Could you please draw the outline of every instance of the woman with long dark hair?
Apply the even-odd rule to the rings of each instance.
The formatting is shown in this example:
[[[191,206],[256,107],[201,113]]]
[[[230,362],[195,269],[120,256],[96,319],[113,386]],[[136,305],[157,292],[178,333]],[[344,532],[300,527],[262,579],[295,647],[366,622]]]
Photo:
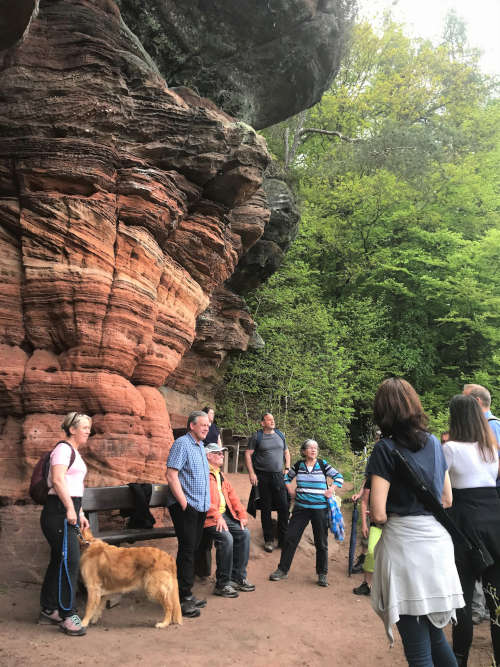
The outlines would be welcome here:
[[[482,584],[491,619],[491,635],[496,665],[500,665],[500,630],[497,610],[500,606],[500,500],[497,495],[496,482],[499,470],[499,460],[496,440],[476,399],[470,395],[459,394],[453,397],[450,403],[450,420],[449,439],[443,447],[453,489],[453,505],[451,516],[465,535],[489,554],[494,563],[482,573]],[[476,576],[470,562],[466,551],[461,544],[455,544],[455,557],[466,604],[457,614],[458,622],[453,629],[453,648],[460,667],[466,667],[473,636],[473,629],[471,605]]]
[[[383,526],[382,535],[376,547],[371,599],[372,607],[384,622],[388,636],[392,640],[392,625],[396,624],[402,640],[409,667],[456,667],[456,660],[442,630],[455,615],[455,610],[464,604],[459,580],[454,560],[453,544],[450,535],[418,498],[397,465],[392,450],[397,449],[426,482],[433,493],[446,506],[452,505],[451,487],[441,446],[437,438],[427,431],[427,419],[417,394],[409,383],[399,378],[390,378],[380,385],[374,401],[374,419],[382,431],[382,438],[375,446],[367,466],[367,473],[371,475],[371,521]]]

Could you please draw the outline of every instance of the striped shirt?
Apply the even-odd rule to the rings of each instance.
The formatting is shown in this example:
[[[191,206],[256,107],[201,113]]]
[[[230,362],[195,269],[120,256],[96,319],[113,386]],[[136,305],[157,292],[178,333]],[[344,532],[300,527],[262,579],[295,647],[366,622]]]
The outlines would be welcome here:
[[[343,476],[327,462],[323,461],[325,471],[324,475],[318,460],[309,472],[304,461],[300,461],[290,469],[285,477],[285,483],[290,483],[296,476],[296,481],[297,485],[296,492],[295,506],[312,509],[323,509],[327,508],[327,502],[324,493],[327,489],[327,482],[325,475],[332,478],[335,485],[340,488],[343,484]]]

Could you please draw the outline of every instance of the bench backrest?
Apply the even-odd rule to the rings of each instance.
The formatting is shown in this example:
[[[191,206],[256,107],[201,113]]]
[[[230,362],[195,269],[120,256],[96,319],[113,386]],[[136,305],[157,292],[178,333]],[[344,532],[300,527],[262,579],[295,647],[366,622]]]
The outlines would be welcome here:
[[[84,511],[92,512],[116,509],[135,509],[135,502],[133,494],[129,487],[125,486],[97,487],[89,487],[85,488],[82,504]],[[152,494],[150,502],[150,507],[157,507],[166,506],[168,485],[164,484],[152,484]]]

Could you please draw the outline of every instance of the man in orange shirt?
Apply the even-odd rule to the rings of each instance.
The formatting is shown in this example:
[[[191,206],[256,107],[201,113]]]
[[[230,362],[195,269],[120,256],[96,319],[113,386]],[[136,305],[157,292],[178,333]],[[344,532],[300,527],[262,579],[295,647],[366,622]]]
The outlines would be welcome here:
[[[250,535],[247,528],[248,516],[233,487],[222,475],[221,469],[224,459],[224,452],[228,449],[211,442],[205,448],[209,465],[210,497],[210,507],[207,513],[204,529],[205,536],[210,536],[215,544],[216,550],[216,585],[213,594],[225,597],[238,597],[238,591],[246,592],[255,591],[255,585],[248,582],[246,569],[249,557]]]

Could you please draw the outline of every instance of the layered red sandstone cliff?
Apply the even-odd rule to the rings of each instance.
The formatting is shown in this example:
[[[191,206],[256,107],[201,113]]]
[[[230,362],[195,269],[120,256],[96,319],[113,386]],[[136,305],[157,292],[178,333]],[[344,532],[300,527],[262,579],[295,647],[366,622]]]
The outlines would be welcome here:
[[[89,485],[163,480],[167,452],[172,440],[168,407],[157,387],[164,384],[194,340],[196,317],[206,310],[214,293],[213,308],[222,302],[221,286],[233,271],[240,257],[261,235],[269,215],[260,188],[268,157],[264,141],[248,126],[233,119],[190,91],[169,89],[153,63],[124,24],[114,3],[107,0],[46,0],[23,40],[0,54],[0,87],[2,94],[0,125],[0,464],[2,471],[1,497],[25,498],[31,464],[59,438],[62,415],[73,409],[93,415],[94,432],[83,454],[89,466]],[[254,325],[242,312],[231,320],[249,339]],[[232,308],[230,293],[219,312]]]

